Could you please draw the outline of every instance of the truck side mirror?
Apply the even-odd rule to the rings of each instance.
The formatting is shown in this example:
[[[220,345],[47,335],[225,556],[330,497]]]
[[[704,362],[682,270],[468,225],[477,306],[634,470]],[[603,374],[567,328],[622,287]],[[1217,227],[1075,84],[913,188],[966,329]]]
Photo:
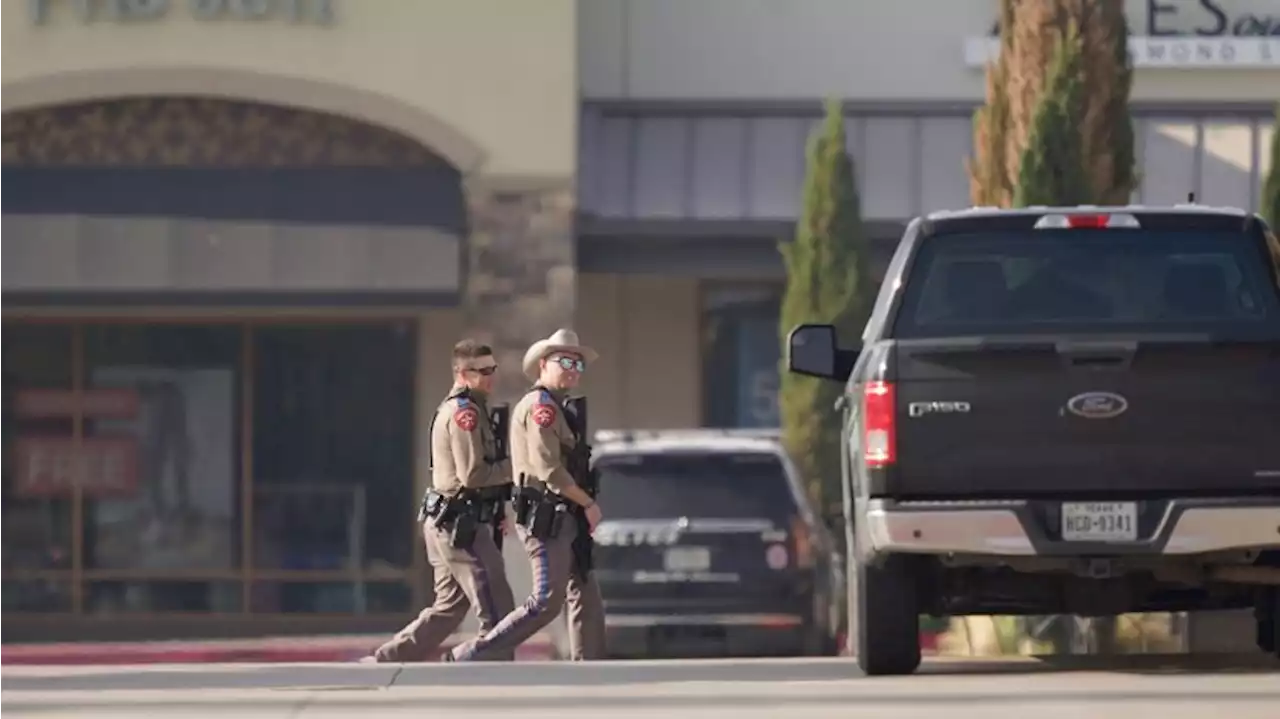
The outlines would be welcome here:
[[[843,382],[847,379],[857,358],[858,350],[843,350],[837,346],[835,328],[828,324],[804,324],[796,327],[788,334],[787,362],[789,371],[798,374]]]
[[[788,334],[788,370],[794,373],[827,379],[834,379],[836,359],[836,335],[833,325],[806,324],[797,326]]]

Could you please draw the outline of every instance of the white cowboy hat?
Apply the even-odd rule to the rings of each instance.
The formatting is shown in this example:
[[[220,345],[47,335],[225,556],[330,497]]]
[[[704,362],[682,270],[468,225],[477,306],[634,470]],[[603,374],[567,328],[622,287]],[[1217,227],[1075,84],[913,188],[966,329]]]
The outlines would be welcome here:
[[[531,379],[536,380],[540,373],[539,362],[548,355],[558,352],[565,352],[579,355],[588,363],[595,361],[599,355],[593,348],[580,344],[577,333],[572,330],[564,329],[559,329],[548,338],[535,342],[525,353],[522,364],[524,373]]]

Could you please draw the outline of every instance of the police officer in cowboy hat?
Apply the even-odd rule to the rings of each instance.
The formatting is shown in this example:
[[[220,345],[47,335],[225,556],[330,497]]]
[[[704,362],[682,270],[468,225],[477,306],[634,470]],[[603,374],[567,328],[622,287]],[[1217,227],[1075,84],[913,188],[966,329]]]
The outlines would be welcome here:
[[[587,367],[599,356],[595,350],[581,344],[575,331],[562,329],[531,346],[524,356],[523,371],[535,384],[512,409],[511,449],[513,473],[516,483],[516,530],[530,557],[534,582],[530,596],[490,632],[457,647],[444,658],[455,661],[482,661],[501,658],[548,625],[568,603],[572,660],[583,660],[604,657],[604,609],[599,589],[591,572],[581,568],[575,560],[574,543],[579,532],[591,532],[601,520],[601,510],[582,485],[583,451],[588,447],[581,407],[568,397]]]
[[[501,450],[506,444],[496,435],[488,402],[498,368],[491,347],[466,338],[455,345],[453,352],[453,386],[438,408],[431,425],[431,468],[433,485],[425,497],[419,514],[428,557],[434,572],[435,596],[434,603],[363,662],[406,662],[437,658],[440,645],[459,627],[470,607],[476,610],[481,633],[489,631],[515,607],[494,528],[506,532],[506,504],[511,492],[509,465]],[[494,659],[512,660],[515,652],[493,652]]]

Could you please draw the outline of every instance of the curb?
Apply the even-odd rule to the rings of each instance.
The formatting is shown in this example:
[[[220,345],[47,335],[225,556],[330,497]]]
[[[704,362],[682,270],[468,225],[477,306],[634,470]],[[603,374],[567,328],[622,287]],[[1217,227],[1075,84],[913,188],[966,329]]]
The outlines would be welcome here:
[[[256,644],[249,642],[170,643],[165,642],[137,643],[32,644],[4,646],[0,651],[0,666],[58,666],[233,663],[338,663],[353,662],[367,655],[387,637],[380,635],[376,637],[325,640],[277,641]],[[553,649],[549,640],[536,637],[516,650],[516,659],[523,661],[546,661],[552,659]],[[460,643],[456,636],[440,646],[440,653]]]

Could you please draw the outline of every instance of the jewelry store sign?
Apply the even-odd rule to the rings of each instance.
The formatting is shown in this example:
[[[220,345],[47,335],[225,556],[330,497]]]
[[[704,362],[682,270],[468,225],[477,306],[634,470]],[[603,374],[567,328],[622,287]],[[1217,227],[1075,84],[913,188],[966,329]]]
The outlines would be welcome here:
[[[1129,37],[1128,48],[1134,68],[1231,69],[1280,69],[1280,39],[1235,37],[1222,39],[1210,38],[1193,38]],[[966,65],[975,68],[985,67],[987,63],[998,58],[1000,51],[1000,39],[983,37],[965,39],[964,56]]]
[[[45,25],[58,18],[71,18],[83,24],[102,22],[128,24],[160,21],[180,13],[199,21],[280,21],[298,24],[328,26],[335,22],[334,0],[28,0],[28,18],[33,25]]]
[[[1280,69],[1280,16],[1255,9],[1238,7],[1253,4],[1228,0],[1146,0],[1143,10],[1146,18],[1131,18],[1130,25],[1143,28],[1145,34],[1129,36],[1128,47],[1134,67],[1145,68],[1222,69]],[[964,44],[964,61],[970,67],[982,67],[999,56],[1000,47],[997,26],[988,37],[966,37]]]

